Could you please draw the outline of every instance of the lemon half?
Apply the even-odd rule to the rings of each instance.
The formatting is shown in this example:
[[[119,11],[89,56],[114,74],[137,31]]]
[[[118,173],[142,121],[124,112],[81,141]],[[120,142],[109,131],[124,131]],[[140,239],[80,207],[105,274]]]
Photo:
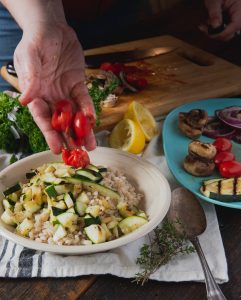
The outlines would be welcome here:
[[[127,111],[124,116],[125,119],[130,119],[138,123],[144,134],[146,141],[150,141],[157,133],[158,131],[156,122],[153,116],[149,110],[139,103],[135,101],[134,101],[130,103],[130,104]]]
[[[111,147],[113,148],[120,149],[124,151],[127,151],[134,154],[138,154],[142,152],[145,146],[145,137],[142,131],[137,123],[132,120],[128,119],[124,119],[118,123],[114,128],[111,133],[109,141]]]

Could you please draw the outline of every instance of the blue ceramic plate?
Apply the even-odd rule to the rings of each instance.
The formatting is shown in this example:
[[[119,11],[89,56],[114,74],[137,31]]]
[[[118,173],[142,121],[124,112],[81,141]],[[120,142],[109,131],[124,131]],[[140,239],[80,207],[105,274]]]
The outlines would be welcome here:
[[[182,166],[183,165],[183,161],[188,152],[188,145],[191,141],[189,138],[182,134],[178,127],[178,116],[179,112],[187,112],[194,108],[207,110],[209,116],[213,116],[215,111],[215,110],[224,108],[228,106],[241,106],[241,99],[226,98],[224,99],[210,99],[189,103],[179,107],[172,111],[167,117],[164,123],[163,132],[163,138],[164,150],[168,165],[171,171],[175,177],[181,184],[200,198],[208,202],[232,208],[241,209],[241,202],[222,202],[205,197],[199,190],[203,180],[208,180],[214,178],[221,178],[217,171],[212,176],[206,177],[195,177],[185,171]],[[234,142],[232,142],[233,146],[232,152],[236,155],[236,160],[241,161],[241,145]],[[198,139],[204,142],[213,142],[213,139],[202,136]]]

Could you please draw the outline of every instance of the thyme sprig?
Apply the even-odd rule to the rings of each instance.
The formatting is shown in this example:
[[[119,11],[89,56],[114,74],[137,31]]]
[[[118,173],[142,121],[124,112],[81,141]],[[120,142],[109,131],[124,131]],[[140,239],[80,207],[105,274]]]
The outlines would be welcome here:
[[[174,257],[178,254],[189,254],[195,252],[194,247],[190,246],[185,235],[181,235],[176,231],[174,223],[176,222],[180,224],[179,221],[171,222],[165,220],[162,225],[154,229],[154,236],[150,240],[150,244],[145,244],[141,247],[139,256],[136,261],[137,265],[140,265],[141,271],[136,274],[134,281],[142,285],[149,279],[150,275],[154,273],[158,269],[162,266],[166,264]]]

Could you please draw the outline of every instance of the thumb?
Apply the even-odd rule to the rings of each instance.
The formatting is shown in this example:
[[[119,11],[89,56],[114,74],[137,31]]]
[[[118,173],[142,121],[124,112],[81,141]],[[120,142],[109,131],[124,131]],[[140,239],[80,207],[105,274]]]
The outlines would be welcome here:
[[[209,17],[209,24],[214,28],[218,27],[218,26],[222,25],[223,21],[222,14],[222,0],[215,0],[209,1],[211,0],[206,0],[205,3],[205,5],[207,9]]]
[[[20,43],[16,50],[14,54],[14,63],[16,70],[18,76],[20,89],[22,93],[21,97],[19,99],[22,105],[26,105],[32,101],[33,99],[37,97],[40,89],[40,78],[41,62],[36,50],[31,47],[26,47]]]

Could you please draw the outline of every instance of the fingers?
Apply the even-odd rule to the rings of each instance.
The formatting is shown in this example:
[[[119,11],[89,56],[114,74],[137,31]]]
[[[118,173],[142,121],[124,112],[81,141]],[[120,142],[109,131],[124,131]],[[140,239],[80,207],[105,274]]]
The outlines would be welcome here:
[[[209,24],[214,28],[218,27],[218,26],[222,25],[223,21],[222,14],[222,1],[220,0],[206,0],[205,3],[205,5],[208,11],[209,19]]]
[[[235,33],[238,29],[238,27],[236,23],[232,22],[231,23],[227,25],[228,26],[224,29],[225,30],[218,35],[218,39],[226,41],[227,40],[232,39],[230,38],[234,37]]]
[[[71,95],[71,96],[77,105],[89,119],[90,123],[91,123],[93,127],[95,124],[96,118],[94,106],[91,97],[89,96],[87,88],[83,82],[79,82],[81,83],[76,84],[72,90]],[[84,142],[85,148],[89,151],[94,150],[96,147],[96,140],[92,129],[90,135],[85,138]]]
[[[18,76],[20,89],[22,94],[19,100],[23,105],[27,105],[29,103],[38,96],[38,93],[40,89],[40,76],[41,64],[39,56],[34,48],[30,46],[26,47],[24,46],[24,42],[21,41],[16,50],[14,54],[14,63]]]
[[[28,107],[33,117],[35,122],[42,132],[52,152],[56,154],[60,153],[63,144],[63,140],[60,134],[52,128],[51,123],[51,113],[48,104],[40,98],[37,98],[33,100],[28,105]]]
[[[86,150],[89,151],[94,150],[96,147],[96,140],[95,136],[93,132],[93,131],[92,129],[90,135],[85,138],[85,142],[84,140]]]
[[[96,116],[95,115],[95,111],[93,103],[91,98],[89,95],[88,90],[84,83],[85,82],[78,82],[73,88],[71,94],[72,99],[74,100],[77,105],[90,120],[93,125],[94,125]]]

